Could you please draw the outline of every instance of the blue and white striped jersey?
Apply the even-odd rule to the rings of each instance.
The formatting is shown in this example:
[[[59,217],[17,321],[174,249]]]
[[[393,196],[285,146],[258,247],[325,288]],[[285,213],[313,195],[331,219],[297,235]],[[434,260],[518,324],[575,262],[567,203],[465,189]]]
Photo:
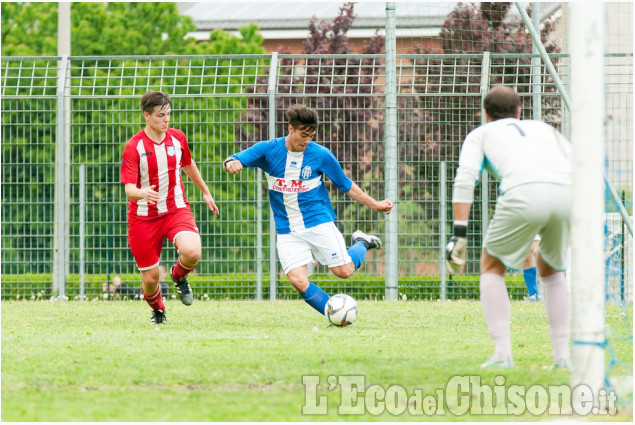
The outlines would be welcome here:
[[[322,175],[329,177],[335,186],[346,194],[350,189],[353,183],[344,173],[339,163],[330,150],[314,142],[309,143],[304,152],[291,152],[287,150],[284,137],[260,142],[230,157],[240,161],[244,166],[261,168],[266,174],[269,191],[269,197],[278,233],[285,234],[333,221],[336,219]]]

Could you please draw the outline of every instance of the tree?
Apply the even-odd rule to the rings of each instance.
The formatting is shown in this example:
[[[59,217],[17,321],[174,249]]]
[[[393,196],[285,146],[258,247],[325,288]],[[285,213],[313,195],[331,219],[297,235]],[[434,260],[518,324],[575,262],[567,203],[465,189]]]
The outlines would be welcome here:
[[[184,130],[195,151],[196,162],[206,175],[212,175],[211,165],[227,156],[227,144],[233,141],[232,127],[245,103],[244,98],[236,95],[243,85],[255,81],[257,68],[246,66],[242,73],[235,70],[258,59],[230,60],[221,58],[207,59],[164,59],[162,63],[173,72],[167,72],[143,60],[104,59],[74,61],[70,69],[73,82],[71,105],[71,182],[78,182],[78,164],[86,164],[89,177],[86,232],[88,245],[101,248],[86,250],[87,272],[99,273],[104,259],[121,267],[132,265],[127,250],[115,250],[108,259],[106,247],[125,247],[125,198],[118,182],[118,170],[123,144],[142,127],[142,119],[138,107],[139,97],[147,87],[154,89],[165,87],[173,94],[192,94],[186,98],[173,97],[175,125]],[[56,100],[30,96],[31,84],[53,87],[33,92],[54,95],[56,79],[50,59],[34,60],[10,65],[12,58],[4,57],[3,93],[24,95],[19,99],[3,99],[2,130],[3,147],[2,196],[3,236],[3,272],[8,274],[29,271],[46,272],[51,266],[52,231],[53,172],[56,132]],[[209,41],[200,43],[184,36],[195,28],[190,18],[179,15],[175,3],[111,3],[72,3],[72,54],[76,56],[104,55],[179,54],[199,55],[246,54],[263,54],[262,39],[256,26],[241,28],[241,38],[217,30],[211,33]],[[56,55],[57,3],[8,3],[2,2],[2,47],[4,55]],[[223,234],[218,221],[200,223],[201,233]],[[78,208],[71,208],[71,235],[78,235]],[[235,188],[228,183],[216,189],[223,198]],[[198,189],[187,183],[191,201],[198,198]],[[73,204],[78,201],[77,185],[71,185]],[[211,90],[229,94],[225,98],[209,96]],[[230,241],[217,238],[213,242],[232,247]],[[71,262],[76,265],[78,250],[71,252]],[[33,252],[42,253],[36,261],[28,261]],[[230,257],[230,250],[219,250],[219,256]],[[254,208],[247,205],[239,205],[244,209]],[[87,94],[93,98],[78,97]]]
[[[363,176],[370,171],[371,161],[380,158],[383,148],[381,127],[378,123],[383,115],[381,96],[373,96],[374,84],[373,59],[365,58],[313,58],[309,56],[305,61],[283,57],[279,62],[277,91],[285,96],[276,96],[276,134],[286,134],[285,110],[293,103],[304,103],[317,110],[320,122],[317,132],[320,142],[330,149],[345,166],[346,171],[353,180],[364,182]],[[309,35],[304,44],[304,54],[351,54],[353,49],[347,34],[353,24],[355,17],[353,3],[346,3],[340,9],[340,13],[332,22],[312,20],[309,25]],[[238,124],[240,135],[240,147],[244,148],[262,140],[268,139],[269,104],[265,95],[267,76],[261,76],[258,84],[248,91],[264,95],[249,98],[247,111]],[[383,54],[384,37],[377,34],[362,47],[362,54]],[[285,54],[291,51],[282,44],[278,49],[278,53]],[[359,96],[341,96],[341,94],[359,94]],[[298,75],[298,69],[303,69],[303,75]]]
[[[476,95],[480,92],[481,58],[457,58],[428,58],[415,67],[417,92],[429,99],[428,108],[414,111],[413,115],[419,123],[447,123],[443,125],[425,126],[430,130],[421,134],[433,133],[437,142],[460,142],[467,132],[481,123],[480,97]],[[495,3],[483,2],[478,6],[472,3],[459,3],[446,19],[440,33],[441,47],[415,45],[411,53],[440,55],[479,54],[485,52],[527,54],[532,52],[532,40],[519,17],[511,19],[507,16],[513,3]],[[524,107],[529,109],[532,97],[522,96],[531,92],[531,58],[522,56],[518,60],[492,56],[489,84],[509,84],[514,86],[522,97]],[[544,24],[541,37],[548,53],[556,53],[560,50],[556,38],[552,37],[556,23],[552,19]],[[437,143],[428,143],[426,148],[436,150],[440,149]],[[451,156],[458,152],[455,145],[445,156]],[[555,90],[548,79],[545,84],[547,91]],[[461,125],[456,125],[456,117],[461,117]],[[444,72],[452,68],[452,73]],[[533,12],[528,8],[530,16]]]
[[[179,15],[176,3],[152,2],[129,3],[123,2],[72,2],[71,7],[71,54],[76,56],[109,55],[181,54],[186,53],[188,46],[195,44],[194,38],[184,38],[188,32],[196,30],[191,18]],[[15,56],[22,55],[55,56],[57,52],[57,3],[9,3],[3,2],[1,7],[2,15],[2,41],[3,55]]]
[[[402,98],[399,110],[400,138],[414,141],[402,146],[400,152],[402,162],[400,170],[402,179],[414,181],[412,186],[402,185],[419,196],[422,203],[429,194],[437,200],[438,174],[439,161],[447,161],[449,173],[456,169],[461,142],[469,132],[481,124],[481,102],[480,89],[483,52],[492,52],[489,85],[504,84],[513,86],[521,96],[525,113],[531,110],[532,74],[530,57],[520,55],[532,53],[532,39],[519,17],[511,18],[509,14],[512,3],[484,2],[479,4],[459,2],[446,18],[440,33],[440,47],[415,45],[411,53],[428,55],[413,62],[415,96]],[[553,36],[558,22],[552,19],[545,22],[541,31],[541,38],[548,53],[560,52],[558,38]],[[543,96],[542,102],[547,121],[555,125],[559,124],[560,99],[555,96]],[[491,214],[474,207],[472,226],[480,227],[480,214]],[[550,78],[543,80],[543,92],[556,92]],[[426,220],[438,216],[439,212],[436,208],[428,208]],[[502,53],[518,54],[514,57],[495,56]],[[408,157],[422,160],[415,163],[409,162]],[[416,181],[411,176],[423,176]],[[532,11],[529,7],[528,12],[531,17]],[[475,234],[482,233],[477,228]]]

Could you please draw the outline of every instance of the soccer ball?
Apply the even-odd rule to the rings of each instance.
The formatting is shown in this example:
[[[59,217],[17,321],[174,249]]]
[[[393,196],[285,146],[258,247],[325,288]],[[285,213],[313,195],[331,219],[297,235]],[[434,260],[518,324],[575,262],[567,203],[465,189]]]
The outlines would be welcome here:
[[[337,326],[349,326],[355,321],[358,315],[358,309],[356,301],[348,295],[344,294],[337,294],[330,297],[325,306],[325,315],[329,322]]]

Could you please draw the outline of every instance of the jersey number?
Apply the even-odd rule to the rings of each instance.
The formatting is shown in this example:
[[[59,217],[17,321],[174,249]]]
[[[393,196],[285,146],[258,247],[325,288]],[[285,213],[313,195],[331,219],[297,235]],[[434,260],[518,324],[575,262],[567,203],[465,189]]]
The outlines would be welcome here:
[[[512,126],[517,129],[517,130],[522,137],[524,137],[526,136],[522,129],[515,123],[510,123],[507,125]]]

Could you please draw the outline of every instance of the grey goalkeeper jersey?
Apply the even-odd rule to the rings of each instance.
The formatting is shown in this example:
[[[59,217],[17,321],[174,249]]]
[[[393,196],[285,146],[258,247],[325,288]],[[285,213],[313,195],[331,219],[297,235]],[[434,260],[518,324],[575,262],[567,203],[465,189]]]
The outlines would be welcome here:
[[[482,125],[468,134],[462,146],[459,160],[459,164],[453,188],[453,203],[472,203],[475,184],[478,180],[484,167],[499,180],[501,194],[517,186],[529,183],[553,183],[567,185],[571,184],[570,144],[563,135],[550,125],[540,121],[505,118]]]

